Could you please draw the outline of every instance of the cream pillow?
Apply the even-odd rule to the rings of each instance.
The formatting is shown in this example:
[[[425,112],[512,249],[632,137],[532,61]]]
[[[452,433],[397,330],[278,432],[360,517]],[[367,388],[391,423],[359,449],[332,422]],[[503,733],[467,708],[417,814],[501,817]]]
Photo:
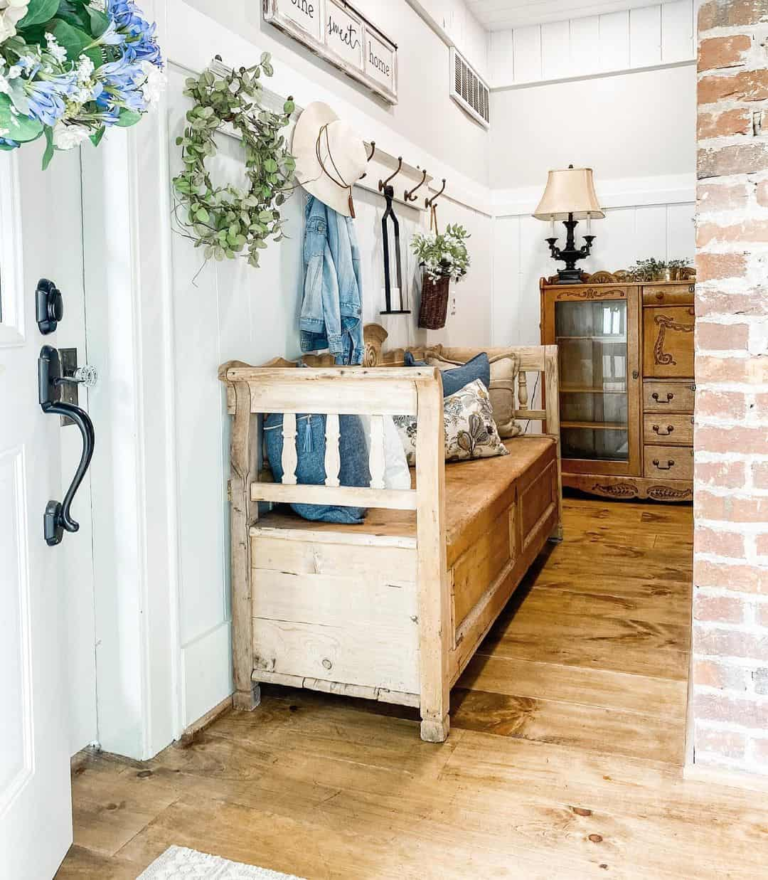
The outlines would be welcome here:
[[[488,391],[479,378],[444,400],[445,452],[445,460],[449,462],[463,461],[508,455],[508,451],[502,443],[495,421]],[[399,431],[408,462],[412,467],[416,461],[417,419],[412,416],[396,416],[394,420]]]
[[[521,435],[523,429],[513,420],[516,404],[516,392],[515,385],[519,370],[519,360],[516,354],[511,351],[489,357],[491,372],[490,397],[494,418],[500,437],[507,439]],[[431,366],[436,366],[441,370],[450,370],[467,362],[447,359],[439,351],[427,351],[427,363]]]

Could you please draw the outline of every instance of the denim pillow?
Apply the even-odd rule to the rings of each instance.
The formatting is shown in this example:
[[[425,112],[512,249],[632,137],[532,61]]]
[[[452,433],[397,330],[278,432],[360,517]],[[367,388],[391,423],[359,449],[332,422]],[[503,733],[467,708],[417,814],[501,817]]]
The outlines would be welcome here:
[[[488,390],[490,386],[490,375],[491,371],[489,359],[487,353],[481,353],[465,364],[456,368],[442,371],[444,397],[449,397],[479,378]],[[427,361],[416,361],[411,352],[406,352],[404,358],[404,364],[408,367],[425,366],[429,365]]]
[[[490,386],[490,363],[487,353],[481,353],[461,367],[444,371],[442,373],[444,397],[448,397],[458,392],[463,388],[479,379],[485,386],[487,390]]]
[[[321,485],[325,483],[326,415],[298,415],[297,420],[297,436],[296,441],[298,462],[296,474],[299,485]],[[340,451],[341,465],[339,477],[342,486],[368,487],[371,480],[364,427],[358,416],[342,415],[340,419]],[[362,524],[367,512],[365,508],[342,506],[291,504],[293,510],[306,520],[345,524]],[[283,414],[272,414],[266,417],[264,424],[264,440],[271,469],[276,481],[281,482],[283,477],[282,459],[283,445]]]

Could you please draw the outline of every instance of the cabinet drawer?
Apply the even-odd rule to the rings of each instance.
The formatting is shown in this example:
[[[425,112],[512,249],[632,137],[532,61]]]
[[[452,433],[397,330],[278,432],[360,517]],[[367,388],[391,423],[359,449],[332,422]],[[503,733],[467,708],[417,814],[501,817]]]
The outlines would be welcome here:
[[[651,444],[693,446],[693,415],[667,415],[663,414],[651,415],[646,414],[644,418],[644,444]]]
[[[679,306],[643,308],[644,340],[643,344],[644,358],[644,375],[648,378],[686,378],[694,375],[694,345],[695,313],[693,307]]]
[[[695,290],[695,284],[685,284],[673,286],[643,286],[642,299],[644,306],[655,305],[693,305]]]
[[[693,413],[695,405],[695,393],[696,387],[693,382],[677,383],[648,382],[644,384],[644,413],[660,413],[664,412]]]
[[[646,446],[644,450],[644,474],[646,478],[660,478],[689,481],[693,479],[693,449],[689,447],[661,446]]]

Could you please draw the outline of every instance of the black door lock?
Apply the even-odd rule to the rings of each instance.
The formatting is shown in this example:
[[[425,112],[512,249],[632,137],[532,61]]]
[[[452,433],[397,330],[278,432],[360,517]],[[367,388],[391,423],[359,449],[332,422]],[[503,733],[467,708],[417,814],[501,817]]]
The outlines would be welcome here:
[[[55,332],[64,314],[63,298],[61,292],[52,281],[41,279],[38,284],[36,291],[36,319],[41,334],[48,335]]]
[[[71,506],[90,465],[94,453],[95,441],[94,427],[89,415],[79,407],[61,400],[62,386],[83,380],[63,376],[59,351],[51,346],[43,346],[38,362],[39,400],[43,412],[65,416],[72,420],[79,428],[83,441],[83,448],[80,462],[72,482],[62,502],[51,500],[46,507],[44,518],[44,532],[46,543],[50,546],[55,546],[61,543],[64,531],[75,533],[81,526],[71,517]]]

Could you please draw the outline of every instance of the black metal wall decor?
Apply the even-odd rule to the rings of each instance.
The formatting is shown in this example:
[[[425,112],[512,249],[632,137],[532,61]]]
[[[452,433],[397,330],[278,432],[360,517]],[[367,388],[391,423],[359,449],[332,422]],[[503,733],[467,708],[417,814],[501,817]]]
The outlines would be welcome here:
[[[400,229],[399,220],[394,211],[393,204],[395,196],[395,191],[391,183],[400,172],[404,160],[399,156],[397,169],[387,180],[379,182],[379,191],[383,194],[386,201],[386,208],[382,220],[385,290],[385,298],[386,308],[380,314],[410,314],[410,310],[405,308],[402,272]],[[391,269],[389,227],[391,221],[394,235],[397,282],[399,293],[399,308],[393,308],[392,297]]]

